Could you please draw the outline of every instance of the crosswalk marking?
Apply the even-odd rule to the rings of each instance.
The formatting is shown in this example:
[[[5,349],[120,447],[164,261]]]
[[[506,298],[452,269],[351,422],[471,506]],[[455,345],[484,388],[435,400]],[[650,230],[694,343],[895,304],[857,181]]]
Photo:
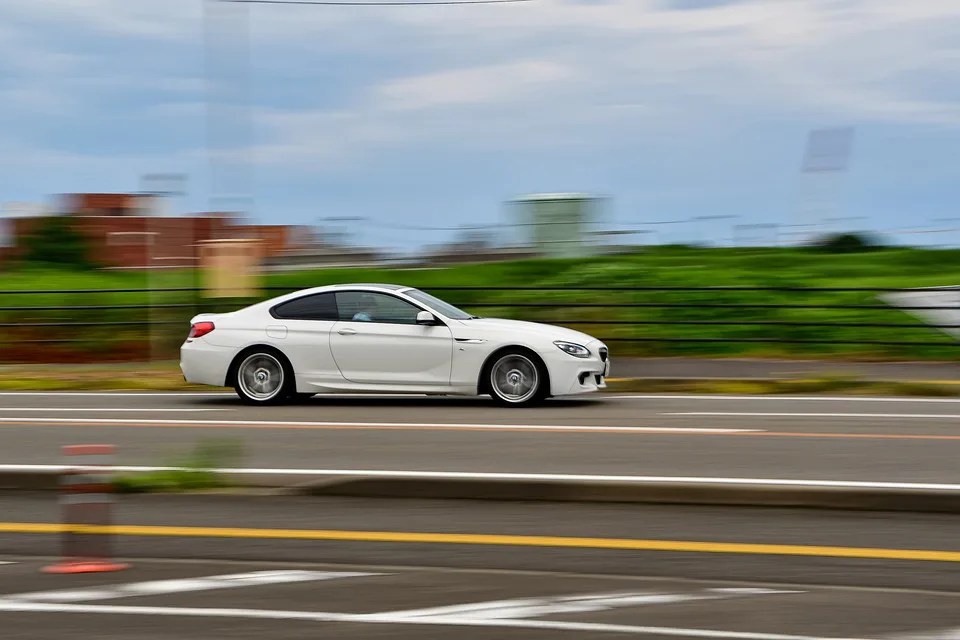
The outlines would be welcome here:
[[[373,573],[339,572],[326,572],[295,570],[283,570],[279,571],[262,571],[247,573],[193,578],[162,580],[122,584],[71,590],[46,591],[2,596],[9,600],[37,602],[78,602],[104,600],[128,597],[173,594],[210,590],[326,580],[384,575]]]
[[[914,635],[900,635],[891,638],[891,640],[960,640],[960,628],[956,628],[931,632],[926,632]]]
[[[239,619],[340,623],[367,623],[403,625],[431,625],[455,627],[478,627],[565,631],[584,633],[610,633],[719,640],[844,640],[836,637],[829,638],[809,635],[803,636],[764,632],[749,632],[696,628],[659,627],[649,626],[544,620],[483,620],[470,617],[428,618],[417,618],[309,611],[269,610],[230,608],[167,607],[37,603],[0,599],[0,612],[125,615],[144,616],[160,616]]]
[[[708,589],[698,592],[677,594],[645,592],[627,592],[490,601],[392,612],[380,614],[385,617],[411,619],[430,619],[469,618],[473,620],[520,620],[560,614],[597,612],[623,607],[671,604],[708,600],[724,599],[752,595],[796,594],[804,592],[772,589]]]

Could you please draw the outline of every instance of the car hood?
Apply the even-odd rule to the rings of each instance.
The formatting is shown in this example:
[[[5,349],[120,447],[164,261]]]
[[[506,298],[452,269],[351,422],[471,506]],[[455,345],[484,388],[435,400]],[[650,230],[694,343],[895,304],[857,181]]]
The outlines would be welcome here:
[[[563,340],[585,345],[598,341],[593,336],[574,330],[554,325],[516,320],[492,318],[479,318],[461,321],[456,333],[465,335],[473,329],[483,332],[494,332],[506,334],[512,334],[521,333],[527,335],[535,335],[554,340]]]

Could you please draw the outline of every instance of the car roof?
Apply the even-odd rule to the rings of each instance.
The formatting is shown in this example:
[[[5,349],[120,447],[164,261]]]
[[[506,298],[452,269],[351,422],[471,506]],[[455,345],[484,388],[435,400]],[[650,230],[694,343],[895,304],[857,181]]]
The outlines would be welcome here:
[[[334,285],[339,288],[349,288],[364,287],[375,288],[395,291],[399,291],[413,288],[404,285],[373,283],[356,283],[354,284]]]
[[[350,283],[348,284],[342,284],[328,285],[310,288],[301,289],[287,293],[274,300],[275,303],[280,299],[285,300],[318,293],[326,293],[345,290],[358,289],[370,291],[385,291],[402,292],[411,290],[414,288],[405,285],[370,283]]]

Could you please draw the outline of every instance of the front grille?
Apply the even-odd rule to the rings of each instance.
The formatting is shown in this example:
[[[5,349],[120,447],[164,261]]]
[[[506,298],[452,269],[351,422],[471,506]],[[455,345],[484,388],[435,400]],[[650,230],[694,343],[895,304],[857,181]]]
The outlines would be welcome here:
[[[608,355],[608,349],[605,347],[601,347],[599,350],[599,356],[602,362],[606,362]]]

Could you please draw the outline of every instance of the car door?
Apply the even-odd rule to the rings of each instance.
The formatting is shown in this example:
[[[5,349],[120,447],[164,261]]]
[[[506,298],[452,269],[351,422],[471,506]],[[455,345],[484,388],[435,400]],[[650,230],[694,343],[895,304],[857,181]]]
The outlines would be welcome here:
[[[298,379],[315,384],[344,380],[334,360],[330,345],[330,334],[339,319],[334,292],[327,292],[302,296],[282,303],[270,309],[272,318],[266,329],[271,341],[282,349],[290,360]]]
[[[453,340],[451,330],[445,325],[430,326],[417,324],[416,317],[423,309],[394,295],[377,292],[355,291],[338,291],[336,297],[340,320],[334,327],[330,339],[331,351],[341,373],[347,380],[361,384],[442,386],[449,384],[452,366]]]

